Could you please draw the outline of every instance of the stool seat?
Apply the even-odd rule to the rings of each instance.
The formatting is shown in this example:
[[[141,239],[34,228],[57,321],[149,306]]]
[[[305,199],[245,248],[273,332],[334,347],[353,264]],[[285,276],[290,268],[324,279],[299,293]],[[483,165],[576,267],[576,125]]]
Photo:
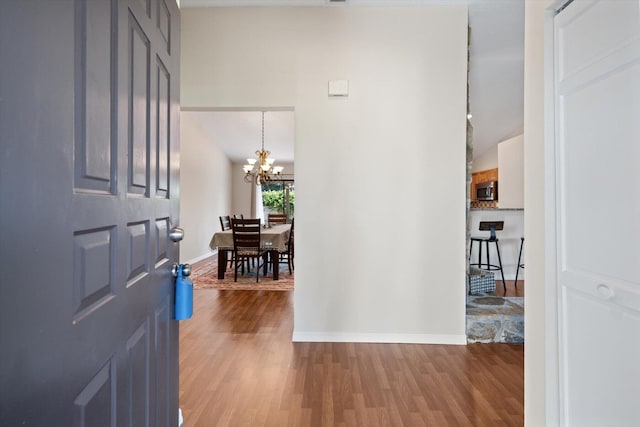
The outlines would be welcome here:
[[[476,241],[487,241],[491,242],[500,240],[497,237],[493,236],[486,237],[482,236],[471,236],[470,239]]]
[[[478,242],[479,246],[477,262],[468,264],[474,266],[487,271],[500,271],[503,283],[503,288],[506,293],[506,283],[503,270],[499,246],[499,240],[494,231],[503,229],[504,221],[481,221],[479,229],[482,230],[487,230],[491,232],[490,236],[471,236],[470,241],[470,246],[469,259],[470,261],[474,242]],[[498,258],[498,264],[492,264],[490,259],[489,244],[491,243],[495,244],[495,246]],[[483,242],[486,250],[486,263],[482,262]]]

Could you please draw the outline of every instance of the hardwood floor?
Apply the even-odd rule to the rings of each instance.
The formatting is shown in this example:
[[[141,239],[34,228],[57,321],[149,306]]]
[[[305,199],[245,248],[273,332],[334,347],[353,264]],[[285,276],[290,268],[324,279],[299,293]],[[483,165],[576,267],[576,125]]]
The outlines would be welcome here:
[[[525,290],[524,280],[518,280],[517,287],[515,285],[515,280],[506,280],[506,293],[501,280],[496,280],[496,290],[495,295],[499,296],[512,297],[524,297]]]
[[[292,343],[293,315],[293,292],[196,290],[193,318],[180,324],[180,404],[185,419],[184,427],[203,426],[512,426],[523,425],[523,345],[477,344],[465,346],[344,343]]]

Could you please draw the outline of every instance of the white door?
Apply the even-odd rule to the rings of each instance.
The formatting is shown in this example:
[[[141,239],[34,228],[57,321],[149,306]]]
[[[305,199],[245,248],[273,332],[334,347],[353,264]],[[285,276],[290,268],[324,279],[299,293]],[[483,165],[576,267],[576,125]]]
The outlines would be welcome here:
[[[558,288],[560,407],[562,424],[570,426],[640,426],[640,2],[636,0],[575,0],[555,17],[555,103],[556,125]]]

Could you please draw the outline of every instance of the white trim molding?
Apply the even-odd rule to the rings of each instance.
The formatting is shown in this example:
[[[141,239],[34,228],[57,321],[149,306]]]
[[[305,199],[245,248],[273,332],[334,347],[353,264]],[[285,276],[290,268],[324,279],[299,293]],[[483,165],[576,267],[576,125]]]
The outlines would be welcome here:
[[[217,255],[217,249],[208,253],[203,254],[192,259],[186,261],[186,263],[191,264],[193,264],[197,262],[215,255]]]
[[[415,334],[390,334],[368,333],[323,332],[294,332],[292,338],[292,342],[342,342],[365,343],[391,343],[414,344],[432,344],[455,345],[467,345],[466,335]]]
[[[478,0],[344,0],[340,1],[322,0],[180,0],[181,8],[198,7],[321,7],[325,6],[332,7],[356,6],[375,7],[381,7],[432,6],[465,5]]]

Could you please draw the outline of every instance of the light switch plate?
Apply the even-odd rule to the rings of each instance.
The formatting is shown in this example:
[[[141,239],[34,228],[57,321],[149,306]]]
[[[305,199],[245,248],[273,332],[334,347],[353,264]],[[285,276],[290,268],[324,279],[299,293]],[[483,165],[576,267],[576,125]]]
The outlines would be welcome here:
[[[331,97],[348,97],[348,80],[330,80],[328,88],[328,95]]]

